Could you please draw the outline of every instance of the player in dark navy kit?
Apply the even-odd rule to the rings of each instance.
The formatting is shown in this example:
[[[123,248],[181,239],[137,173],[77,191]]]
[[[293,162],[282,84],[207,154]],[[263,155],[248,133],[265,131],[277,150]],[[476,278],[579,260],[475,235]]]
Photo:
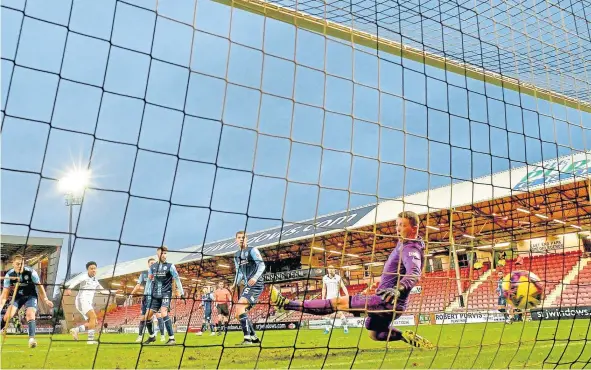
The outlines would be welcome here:
[[[144,286],[144,292],[142,296],[141,308],[140,321],[138,327],[139,331],[138,332],[139,334],[135,341],[139,343],[142,341],[145,327],[146,319],[146,315],[148,308],[148,304],[149,298],[146,292],[145,286],[148,280],[150,266],[156,262],[156,258],[148,258],[148,269],[140,274],[138,278],[137,283],[130,294],[130,299]],[[164,342],[166,338],[165,335],[165,326],[162,318],[159,312],[155,313],[158,322],[158,326],[161,336],[161,342]]]
[[[211,292],[209,287],[204,287],[202,291],[200,308],[203,307],[204,309],[204,315],[203,319],[204,321],[201,328],[201,331],[196,334],[200,336],[207,330],[207,326],[209,325],[211,332],[211,336],[215,335],[215,327],[212,321],[212,308],[214,300],[213,294]]]
[[[157,249],[157,253],[158,261],[151,265],[149,269],[148,280],[146,284],[145,291],[148,296],[148,309],[146,317],[146,328],[148,329],[149,337],[143,344],[148,344],[156,341],[155,334],[153,330],[152,317],[154,313],[159,311],[163,319],[169,339],[166,345],[176,345],[172,323],[169,314],[170,307],[173,291],[173,280],[176,285],[176,294],[177,298],[184,298],[184,294],[182,284],[174,264],[165,262],[168,249],[165,245]]]
[[[372,340],[381,341],[397,341],[401,340],[415,347],[432,348],[433,346],[429,341],[409,330],[402,332],[394,327],[390,327],[391,322],[400,316],[406,309],[410,293],[420,278],[422,271],[422,263],[424,256],[424,243],[418,234],[419,218],[414,212],[407,211],[399,213],[396,222],[396,229],[398,237],[398,243],[390,255],[384,266],[379,286],[375,295],[344,296],[332,299],[318,299],[305,301],[287,300],[274,286],[271,290],[271,304],[286,310],[291,310],[320,315],[326,315],[338,311],[348,311],[356,313],[366,312],[368,316],[365,322],[365,326]]]
[[[12,268],[5,275],[0,303],[0,307],[4,307],[8,300],[11,289],[14,286],[13,301],[11,301],[2,319],[1,324],[2,335],[6,334],[6,324],[10,321],[20,308],[24,306],[28,329],[29,343],[29,348],[34,348],[38,345],[35,339],[36,327],[36,318],[38,293],[48,307],[53,308],[53,304],[48,298],[45,290],[36,271],[32,268],[24,265],[24,257],[18,254],[13,256],[12,261]]]
[[[496,292],[498,296],[498,311],[503,313],[505,319],[505,323],[512,324],[514,319],[511,315],[513,312],[510,305],[508,305],[503,291],[503,281],[504,283],[503,271],[499,270],[497,274],[498,279]]]
[[[241,283],[244,283],[244,289],[235,307],[236,318],[240,321],[244,336],[243,345],[261,342],[256,335],[252,322],[247,315],[246,311],[255,305],[264,289],[264,284],[263,275],[265,268],[265,264],[260,253],[257,248],[247,246],[247,238],[244,231],[240,231],[236,233],[236,242],[240,249],[235,253],[234,260],[236,271],[235,279],[231,291]]]

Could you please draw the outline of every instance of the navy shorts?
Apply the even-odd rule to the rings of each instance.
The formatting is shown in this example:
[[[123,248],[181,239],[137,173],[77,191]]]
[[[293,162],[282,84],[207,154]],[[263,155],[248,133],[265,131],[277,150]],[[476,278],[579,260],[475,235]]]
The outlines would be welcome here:
[[[21,297],[16,297],[12,305],[18,310],[19,309],[24,306],[25,306],[26,309],[31,308],[35,308],[33,309],[37,310],[38,306],[37,307],[38,299],[36,296],[19,296]]]
[[[146,313],[149,307],[148,306],[149,298],[146,296],[145,295],[142,299],[141,306],[141,314],[143,317]]]
[[[261,281],[257,281],[255,285],[251,286],[246,285],[240,297],[241,298],[245,298],[248,300],[249,304],[250,307],[254,306],[257,302],[264,289],[264,281],[260,280]]]
[[[150,310],[154,311],[158,311],[162,308],[160,307],[166,307],[170,312],[171,297],[169,296],[164,296],[160,298],[150,297],[148,300],[149,302],[148,306]]]

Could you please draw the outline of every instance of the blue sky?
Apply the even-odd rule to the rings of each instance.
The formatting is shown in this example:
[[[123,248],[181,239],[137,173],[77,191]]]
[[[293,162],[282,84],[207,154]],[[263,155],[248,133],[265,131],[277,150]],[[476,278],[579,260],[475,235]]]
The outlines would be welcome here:
[[[449,184],[587,149],[591,115],[541,100],[430,67],[372,50],[350,45],[206,0],[198,0],[196,20],[192,27],[194,0],[159,1],[159,14],[179,22],[155,15],[155,1],[102,2],[28,0],[23,18],[24,1],[4,0],[2,12],[2,234],[66,237],[69,213],[54,181],[75,165],[93,170],[92,189],[88,190],[81,211],[76,210],[76,236],[72,271],[81,271],[88,258],[104,265],[150,255],[163,242],[173,249],[231,237],[238,228],[253,231],[278,225],[282,220],[295,221]],[[65,276],[65,252],[60,263],[60,277]]]

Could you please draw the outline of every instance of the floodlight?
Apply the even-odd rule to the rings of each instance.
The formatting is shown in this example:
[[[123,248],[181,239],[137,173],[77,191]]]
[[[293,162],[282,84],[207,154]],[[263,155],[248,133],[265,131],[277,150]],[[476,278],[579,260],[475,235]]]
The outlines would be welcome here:
[[[59,180],[59,189],[64,193],[68,194],[79,195],[83,193],[89,183],[90,175],[90,171],[86,170],[76,170],[69,173],[65,176]]]

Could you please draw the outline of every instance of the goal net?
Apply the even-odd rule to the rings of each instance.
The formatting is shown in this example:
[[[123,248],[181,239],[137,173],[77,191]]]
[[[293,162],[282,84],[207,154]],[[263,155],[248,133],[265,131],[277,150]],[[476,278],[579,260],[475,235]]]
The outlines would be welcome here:
[[[458,1],[124,0],[78,1],[2,0],[1,118],[2,146],[2,274],[8,315],[16,304],[22,311],[7,323],[1,348],[4,368],[325,368],[421,368],[590,367],[591,290],[590,153],[586,142],[591,139],[591,2],[584,0],[546,1]],[[140,278],[162,245],[179,275],[168,310],[161,311],[173,330],[154,318],[155,343],[147,343],[145,303],[154,301]],[[410,283],[384,325],[388,336],[380,337],[375,312],[348,312],[354,301],[372,298],[393,273]],[[409,211],[418,215],[419,246],[416,257],[419,275],[399,266],[390,272],[388,257],[416,237],[400,237],[399,214]],[[22,256],[25,265],[37,271],[54,307],[44,301],[40,288],[36,311],[28,310],[14,284],[26,275],[15,270],[14,256]],[[259,252],[265,268],[251,284],[236,284],[237,232],[244,230],[253,265]],[[340,312],[318,308],[337,286]],[[246,335],[243,310],[260,343],[242,343]],[[83,293],[89,276],[110,292]],[[413,346],[413,334],[431,342],[432,349]],[[272,288],[292,304],[277,308]],[[36,348],[28,348],[27,333],[35,329]],[[230,296],[225,320],[223,306],[225,290]],[[96,275],[86,268],[89,261],[96,263]],[[80,297],[92,299],[88,312]],[[97,343],[87,344],[89,329]]]

